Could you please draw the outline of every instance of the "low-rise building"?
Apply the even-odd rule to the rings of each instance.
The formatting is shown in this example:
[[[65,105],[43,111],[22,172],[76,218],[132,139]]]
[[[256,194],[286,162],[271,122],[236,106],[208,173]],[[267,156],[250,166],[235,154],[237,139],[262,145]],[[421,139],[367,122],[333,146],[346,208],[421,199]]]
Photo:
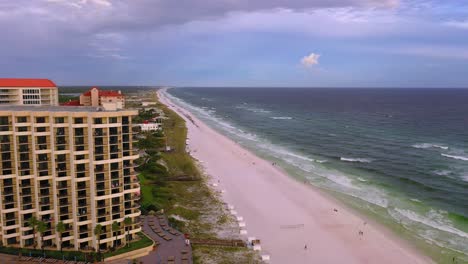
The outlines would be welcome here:
[[[101,106],[108,110],[124,109],[125,105],[125,96],[119,91],[105,90],[101,90],[95,87],[80,95],[80,105],[85,106]]]

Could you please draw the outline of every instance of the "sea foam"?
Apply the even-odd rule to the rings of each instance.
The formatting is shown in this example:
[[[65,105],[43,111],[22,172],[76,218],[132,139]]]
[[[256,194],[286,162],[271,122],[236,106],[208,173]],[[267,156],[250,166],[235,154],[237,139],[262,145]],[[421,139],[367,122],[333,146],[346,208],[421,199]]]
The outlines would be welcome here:
[[[355,162],[368,163],[372,162],[372,159],[366,158],[352,158],[340,157],[341,162],[342,161],[351,162]]]
[[[395,208],[394,210],[398,213],[390,213],[395,219],[401,221],[405,218],[413,222],[417,222],[419,223],[435,229],[457,235],[461,237],[468,238],[468,234],[454,227],[453,226],[450,220],[448,220],[446,216],[446,212],[442,211],[438,211],[431,209],[426,215],[421,215],[411,210]]]
[[[436,170],[432,172],[434,173],[434,174],[442,176],[447,176],[453,173],[451,172],[453,171],[447,170]]]
[[[442,153],[441,155],[445,157],[446,157],[459,160],[468,161],[468,157],[463,156],[451,155]]]
[[[280,116],[276,117],[270,117],[271,119],[280,120],[289,120],[293,119],[292,117],[284,116]]]
[[[426,149],[433,148],[437,148],[445,150],[449,149],[449,147],[440,144],[428,143],[417,143],[419,144],[415,144],[411,146],[415,148]]]

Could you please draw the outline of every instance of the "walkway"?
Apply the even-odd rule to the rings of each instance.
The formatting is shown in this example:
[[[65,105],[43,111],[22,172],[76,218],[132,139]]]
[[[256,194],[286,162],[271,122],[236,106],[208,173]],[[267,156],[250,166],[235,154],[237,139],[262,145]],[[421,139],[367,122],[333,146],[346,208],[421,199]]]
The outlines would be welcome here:
[[[139,258],[139,261],[143,261],[143,263],[160,264],[192,264],[192,250],[190,246],[186,246],[184,236],[178,231],[168,226],[167,219],[162,215],[158,215],[156,216],[150,216],[142,217],[142,224],[143,232],[156,242],[156,244],[159,244],[156,251],[152,251],[149,255]]]

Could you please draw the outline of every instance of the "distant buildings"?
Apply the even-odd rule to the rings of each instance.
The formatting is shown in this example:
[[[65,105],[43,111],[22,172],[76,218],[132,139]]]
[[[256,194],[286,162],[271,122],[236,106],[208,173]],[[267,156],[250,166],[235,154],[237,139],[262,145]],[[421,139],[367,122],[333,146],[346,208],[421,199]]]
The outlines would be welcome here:
[[[101,106],[108,110],[124,109],[125,105],[125,98],[123,94],[119,91],[105,90],[101,90],[95,87],[80,95],[80,100],[79,98],[80,105],[85,106]]]
[[[51,81],[47,79],[10,79],[0,78],[0,104],[15,105],[58,105],[58,90],[56,85]]]

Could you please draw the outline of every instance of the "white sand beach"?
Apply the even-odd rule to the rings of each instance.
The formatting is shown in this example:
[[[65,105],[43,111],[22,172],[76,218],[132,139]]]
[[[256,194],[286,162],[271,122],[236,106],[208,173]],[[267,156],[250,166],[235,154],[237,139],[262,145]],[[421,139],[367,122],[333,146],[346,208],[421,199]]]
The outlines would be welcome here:
[[[270,263],[337,263],[341,264],[364,263],[432,263],[432,261],[415,250],[407,243],[389,232],[386,228],[364,218],[315,188],[292,179],[277,167],[253,154],[226,137],[213,130],[187,111],[176,106],[165,97],[164,92],[159,92],[160,101],[174,110],[186,120],[191,152],[194,158],[201,161],[207,173],[212,176],[217,190],[225,190],[222,195],[226,202],[233,206],[238,216],[242,216],[247,232],[246,237],[255,237],[261,240],[262,254],[268,254],[271,258]]]

